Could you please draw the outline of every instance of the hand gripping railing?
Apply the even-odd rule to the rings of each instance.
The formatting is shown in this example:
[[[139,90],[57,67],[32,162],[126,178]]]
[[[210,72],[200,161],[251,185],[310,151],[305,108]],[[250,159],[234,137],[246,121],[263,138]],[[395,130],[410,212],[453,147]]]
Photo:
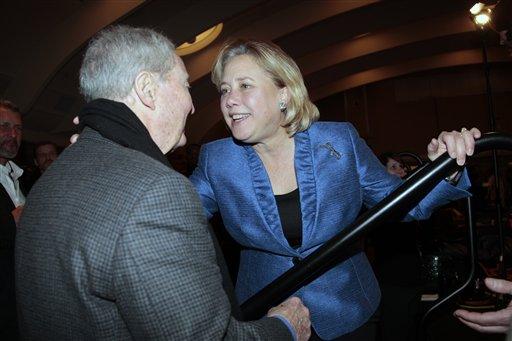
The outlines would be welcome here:
[[[430,164],[425,165],[382,201],[362,215],[354,222],[334,237],[246,301],[241,306],[244,318],[249,321],[263,317],[271,307],[277,305],[303,286],[311,282],[350,256],[346,252],[349,246],[384,222],[394,219],[400,219],[415,206],[444,178],[454,172],[458,167],[455,160],[444,154]],[[500,133],[486,133],[475,143],[475,154],[492,149],[501,149],[512,150],[512,135]]]

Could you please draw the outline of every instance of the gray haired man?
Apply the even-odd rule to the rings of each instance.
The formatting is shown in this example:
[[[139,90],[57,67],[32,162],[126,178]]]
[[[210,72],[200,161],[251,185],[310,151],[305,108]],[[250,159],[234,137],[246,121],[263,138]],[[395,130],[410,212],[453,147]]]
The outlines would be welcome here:
[[[34,186],[28,198],[16,243],[16,272],[20,327],[23,338],[65,340],[90,339],[116,340],[121,339],[197,340],[240,339],[308,339],[310,332],[309,313],[298,298],[291,298],[269,312],[267,317],[251,322],[240,322],[232,316],[230,303],[222,282],[221,270],[224,266],[217,261],[216,252],[199,199],[191,183],[184,177],[171,169],[164,154],[186,143],[184,132],[186,119],[194,110],[188,87],[188,76],[182,61],[174,52],[174,46],[167,38],[149,29],[115,26],[101,32],[89,45],[80,72],[81,91],[89,101],[79,114],[80,123],[84,128],[77,142],[64,151]]]

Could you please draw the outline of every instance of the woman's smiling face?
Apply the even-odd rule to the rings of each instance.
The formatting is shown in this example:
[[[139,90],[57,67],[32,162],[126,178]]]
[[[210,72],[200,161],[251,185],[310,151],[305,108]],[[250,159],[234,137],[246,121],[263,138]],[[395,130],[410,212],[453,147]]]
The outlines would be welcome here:
[[[279,89],[267,74],[254,60],[250,55],[240,55],[234,57],[227,62],[223,72],[220,85],[221,101],[221,109],[226,123],[235,139],[247,143],[253,144],[264,143],[278,134],[287,133],[282,126],[284,115],[280,110],[279,102],[286,101],[286,88]]]

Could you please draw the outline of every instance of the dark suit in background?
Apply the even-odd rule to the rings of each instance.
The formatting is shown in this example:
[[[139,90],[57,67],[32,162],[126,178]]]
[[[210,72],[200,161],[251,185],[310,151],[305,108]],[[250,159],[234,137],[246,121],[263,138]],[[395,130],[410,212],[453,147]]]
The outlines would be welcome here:
[[[0,339],[5,340],[9,340],[16,339],[16,308],[14,278],[14,251],[16,228],[15,222],[11,213],[15,208],[14,204],[1,183],[0,186],[0,277]]]

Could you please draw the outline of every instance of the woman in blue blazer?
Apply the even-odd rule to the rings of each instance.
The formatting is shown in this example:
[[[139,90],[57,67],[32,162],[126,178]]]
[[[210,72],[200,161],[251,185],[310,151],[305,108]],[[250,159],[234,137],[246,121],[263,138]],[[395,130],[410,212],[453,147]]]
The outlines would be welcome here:
[[[301,75],[296,63],[278,47],[270,43],[255,41],[236,40],[225,44],[214,64],[212,79],[221,93],[221,111],[233,137],[206,144],[201,150],[198,166],[191,178],[198,191],[208,217],[219,211],[227,230],[242,247],[236,290],[238,299],[243,302],[294,265],[294,261],[307,256],[355,220],[363,205],[370,207],[381,200],[401,183],[398,177],[389,175],[350,123],[317,122],[319,111],[310,100]],[[378,284],[365,254],[361,251],[295,293],[310,310],[312,325],[320,339],[346,339],[360,335],[364,325],[378,307],[380,296]],[[447,150],[460,164],[464,163],[466,154],[472,155],[475,139],[481,135],[477,128],[457,132],[443,132],[428,145],[428,157],[433,160]],[[423,219],[428,217],[434,208],[453,200],[468,196],[469,179],[463,172],[456,186],[443,181],[416,207],[409,213],[407,219]]]

